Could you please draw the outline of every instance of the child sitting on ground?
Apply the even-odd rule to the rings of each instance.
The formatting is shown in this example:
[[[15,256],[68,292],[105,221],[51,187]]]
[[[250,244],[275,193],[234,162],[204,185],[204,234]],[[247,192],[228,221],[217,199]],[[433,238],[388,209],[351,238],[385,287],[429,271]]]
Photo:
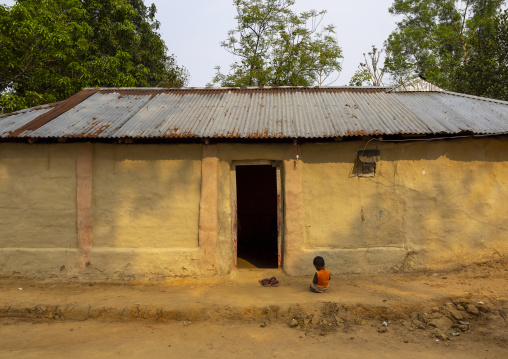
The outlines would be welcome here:
[[[322,293],[327,292],[329,288],[330,272],[329,270],[325,269],[325,260],[320,256],[314,257],[313,263],[317,271],[313,279],[313,283],[310,286],[310,291],[317,293]]]

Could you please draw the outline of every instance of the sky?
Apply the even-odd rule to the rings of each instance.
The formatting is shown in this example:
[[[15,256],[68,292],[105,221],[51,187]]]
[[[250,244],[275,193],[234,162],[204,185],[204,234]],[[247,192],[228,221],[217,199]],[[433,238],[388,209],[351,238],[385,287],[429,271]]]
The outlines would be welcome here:
[[[189,70],[191,78],[188,86],[202,87],[211,81],[215,73],[214,67],[219,65],[224,73],[234,61],[233,56],[220,47],[220,42],[226,39],[228,30],[233,29],[236,25],[233,0],[144,0],[147,6],[154,2],[157,8],[156,18],[161,24],[160,33],[168,48],[168,52],[176,55],[178,64],[184,66]],[[311,10],[328,10],[322,24],[334,24],[339,45],[342,49],[344,57],[340,77],[331,85],[338,86],[347,85],[363,58],[363,53],[367,53],[374,44],[380,49],[388,36],[396,27],[396,23],[399,19],[387,12],[393,0],[297,0],[294,9],[298,12]],[[13,6],[14,0],[0,0],[4,4]]]

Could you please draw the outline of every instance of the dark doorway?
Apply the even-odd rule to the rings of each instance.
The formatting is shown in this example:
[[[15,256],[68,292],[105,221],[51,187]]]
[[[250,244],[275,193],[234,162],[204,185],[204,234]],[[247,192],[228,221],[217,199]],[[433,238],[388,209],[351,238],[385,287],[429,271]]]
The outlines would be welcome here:
[[[236,170],[237,208],[237,249],[238,267],[278,268],[277,222],[277,181],[276,168],[270,165],[237,165]]]

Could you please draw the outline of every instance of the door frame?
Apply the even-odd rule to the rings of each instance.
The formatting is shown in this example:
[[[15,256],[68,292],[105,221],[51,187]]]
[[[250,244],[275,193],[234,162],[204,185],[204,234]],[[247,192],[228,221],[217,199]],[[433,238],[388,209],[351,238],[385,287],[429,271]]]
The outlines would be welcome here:
[[[237,195],[236,176],[236,166],[257,165],[270,165],[276,169],[277,207],[277,235],[278,257],[278,268],[282,268],[283,264],[284,243],[283,236],[283,215],[284,211],[283,204],[284,204],[283,197],[282,177],[281,175],[282,161],[272,160],[249,160],[243,161],[241,160],[232,162],[230,173],[231,183],[231,200],[232,230],[233,260],[234,268],[237,268],[238,231]]]

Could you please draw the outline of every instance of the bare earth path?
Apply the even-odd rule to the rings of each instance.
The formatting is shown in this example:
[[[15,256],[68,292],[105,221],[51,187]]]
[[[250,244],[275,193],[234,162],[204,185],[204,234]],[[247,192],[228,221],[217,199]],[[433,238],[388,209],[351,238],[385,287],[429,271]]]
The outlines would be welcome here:
[[[506,260],[469,267],[453,272],[364,276],[358,275],[334,276],[330,294],[315,294],[308,292],[309,278],[286,277],[277,271],[240,271],[228,278],[167,280],[158,278],[151,281],[118,283],[62,282],[54,280],[23,280],[12,277],[0,279],[0,358],[61,358],[120,357],[185,358],[203,357],[210,358],[288,358],[309,357],[317,352],[321,358],[451,358],[508,358],[508,267]],[[263,288],[257,282],[258,278],[275,274],[282,284],[276,288]]]

